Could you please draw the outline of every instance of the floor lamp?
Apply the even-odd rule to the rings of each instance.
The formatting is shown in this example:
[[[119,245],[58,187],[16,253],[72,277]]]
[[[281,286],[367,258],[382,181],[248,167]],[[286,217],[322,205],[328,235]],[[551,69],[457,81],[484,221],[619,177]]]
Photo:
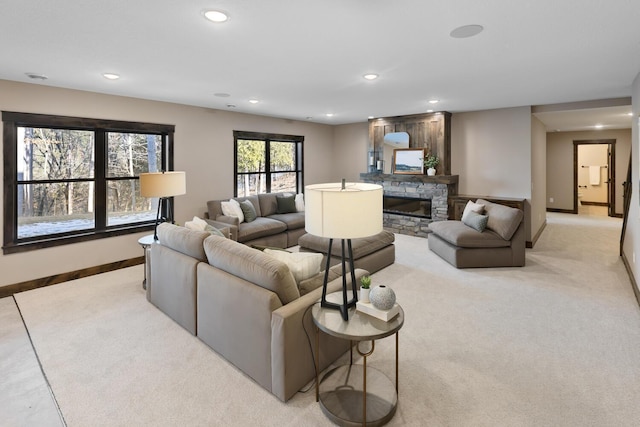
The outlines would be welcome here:
[[[154,233],[154,240],[158,241],[157,232],[157,227],[160,222],[160,214],[163,208],[167,211],[167,221],[173,222],[171,215],[172,215],[170,204],[170,197],[181,195],[186,193],[186,176],[185,172],[180,172],[173,171],[169,172],[140,173],[140,192],[141,196],[149,198],[159,197]]]
[[[357,303],[357,289],[353,264],[353,257],[351,239],[372,236],[382,231],[383,199],[383,189],[380,185],[364,183],[346,183],[344,179],[341,183],[334,183],[305,186],[305,230],[313,235],[329,238],[329,245],[326,262],[321,301],[321,306],[340,310],[344,320],[348,320],[348,309]],[[326,300],[328,276],[333,243],[333,239],[341,239],[342,271],[342,304],[333,303]],[[349,263],[352,293],[352,297],[348,299],[346,260]],[[345,242],[347,247],[347,253],[345,253]]]

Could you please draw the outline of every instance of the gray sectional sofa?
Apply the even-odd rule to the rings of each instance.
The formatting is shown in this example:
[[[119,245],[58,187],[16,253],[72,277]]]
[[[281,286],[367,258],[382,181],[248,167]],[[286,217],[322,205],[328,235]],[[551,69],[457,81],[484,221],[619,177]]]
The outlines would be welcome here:
[[[481,212],[472,214],[485,225],[480,227],[472,223],[476,228],[466,224],[464,214],[462,221],[454,220],[432,222],[428,225],[431,232],[428,236],[429,249],[457,268],[490,267],[512,267],[525,265],[525,242],[524,215],[521,210],[495,203],[482,199],[477,199],[475,203],[482,206]]]
[[[298,238],[305,233],[305,212],[279,210],[279,202],[277,198],[285,196],[285,193],[268,193],[244,197],[238,197],[234,199],[240,202],[248,200],[252,203],[257,215],[255,219],[249,222],[239,222],[237,217],[225,215],[220,204],[228,200],[212,200],[207,202],[207,210],[206,217],[210,219],[225,223],[237,229],[237,241],[249,245],[260,245],[284,248],[298,245]]]
[[[286,264],[258,250],[229,239],[164,223],[158,226],[159,241],[150,246],[147,259],[147,297],[149,301],[282,401],[286,401],[316,376],[309,338],[313,339],[314,330],[310,308],[321,297],[323,273],[297,283]],[[337,339],[321,333],[320,369],[325,369],[349,348],[349,341]],[[342,286],[342,279],[337,269],[330,269],[328,292],[339,291]],[[356,280],[367,274],[366,270],[356,270]]]

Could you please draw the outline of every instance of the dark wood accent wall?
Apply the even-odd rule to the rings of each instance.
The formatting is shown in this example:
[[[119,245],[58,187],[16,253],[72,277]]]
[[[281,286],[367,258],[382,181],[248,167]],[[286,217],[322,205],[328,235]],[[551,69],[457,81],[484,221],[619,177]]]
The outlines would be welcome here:
[[[369,119],[369,132],[370,148],[379,152],[382,150],[384,134],[398,132],[407,132],[409,136],[409,148],[424,148],[439,158],[440,162],[437,168],[437,175],[451,175],[451,112],[435,112],[421,114]]]
[[[103,273],[144,263],[145,259],[144,256],[134,258],[101,265],[47,277],[32,280],[5,286],[0,287],[0,298],[10,296],[16,293],[39,288],[52,285],[101,273]],[[140,277],[141,284],[143,277]]]

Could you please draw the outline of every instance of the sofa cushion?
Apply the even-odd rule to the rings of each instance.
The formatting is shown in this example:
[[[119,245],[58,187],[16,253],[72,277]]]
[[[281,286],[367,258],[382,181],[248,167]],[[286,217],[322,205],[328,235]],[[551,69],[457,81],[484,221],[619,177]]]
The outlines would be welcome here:
[[[494,232],[487,229],[481,233],[469,227],[460,221],[451,220],[445,221],[437,221],[429,224],[429,229],[439,237],[453,245],[460,247],[473,248],[485,248],[510,247],[510,241],[504,239]]]
[[[298,284],[299,291],[302,296],[322,286],[324,282],[324,276],[326,272],[322,271],[317,274],[303,281]],[[329,283],[338,278],[342,276],[342,268],[341,264],[337,264],[329,269],[329,273],[327,282]]]
[[[305,216],[304,212],[294,212],[296,213],[278,214],[274,214],[269,216],[268,218],[280,221],[286,224],[286,228],[290,230],[300,229],[305,227]]]
[[[257,216],[257,214],[255,208],[251,202],[250,200],[244,200],[240,202],[239,203],[240,207],[243,213],[245,221],[247,222],[251,222],[255,220]]]
[[[209,264],[219,269],[276,293],[282,304],[284,305],[300,297],[296,282],[288,266],[275,258],[260,251],[234,241],[216,236],[210,236],[204,242],[204,251]]]
[[[276,213],[279,214],[296,213],[295,199],[295,195],[279,195],[276,197],[277,205],[277,209]]]
[[[394,234],[385,230],[375,235],[363,238],[352,239],[352,249],[354,261],[358,259],[375,252],[385,247],[390,245],[394,242],[395,238]],[[298,242],[301,247],[325,254],[328,253],[329,239],[317,236],[307,233],[299,238]],[[332,256],[341,257],[341,239],[334,239],[332,246]],[[348,247],[345,244],[345,252]]]
[[[263,194],[259,194],[258,197],[260,208],[262,212],[262,216],[269,216],[277,213],[277,202],[276,198],[279,193],[265,193]]]
[[[268,218],[263,217],[259,217],[249,223],[244,223],[239,227],[238,234],[238,242],[245,242],[259,238],[285,232],[287,227],[283,222]]]
[[[462,221],[463,223],[468,226],[479,232],[483,232],[487,225],[488,220],[488,216],[479,214],[472,210],[470,210],[465,217],[463,214]]]
[[[186,255],[197,259],[203,262],[206,258],[203,247],[203,242],[210,234],[205,231],[193,230],[165,222],[157,226],[158,241],[164,246]]]
[[[265,248],[263,252],[287,264],[295,279],[297,284],[316,275],[320,272],[321,264],[324,255],[320,253],[304,252],[297,252],[293,253],[287,251]]]
[[[487,228],[495,232],[506,240],[510,240],[513,235],[522,221],[524,214],[521,210],[514,208],[486,201],[487,200],[479,199],[475,202],[480,203],[485,205],[485,212],[488,217]]]

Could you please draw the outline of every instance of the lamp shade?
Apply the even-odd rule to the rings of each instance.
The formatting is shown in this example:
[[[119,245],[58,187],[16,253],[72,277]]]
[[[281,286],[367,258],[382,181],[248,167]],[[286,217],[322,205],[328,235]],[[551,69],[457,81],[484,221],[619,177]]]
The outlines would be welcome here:
[[[173,171],[168,172],[141,173],[139,177],[140,181],[140,190],[141,196],[150,198],[155,197],[170,197],[185,194],[186,192],[186,176],[185,172]]]
[[[344,189],[342,183],[330,183],[305,186],[305,230],[311,234],[328,238],[351,239],[371,236],[383,231],[383,189],[381,185],[365,183],[344,183]]]

